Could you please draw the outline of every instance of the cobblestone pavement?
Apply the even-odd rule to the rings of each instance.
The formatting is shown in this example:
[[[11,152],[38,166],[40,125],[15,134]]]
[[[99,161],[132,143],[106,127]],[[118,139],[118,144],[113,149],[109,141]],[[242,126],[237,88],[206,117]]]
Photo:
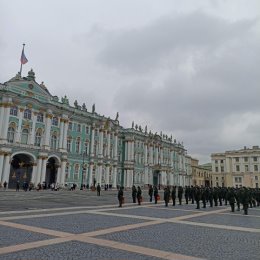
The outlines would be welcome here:
[[[118,208],[116,191],[103,191],[98,198],[95,192],[85,191],[65,191],[53,192],[49,191],[37,192],[26,192],[0,191],[0,259],[114,259],[152,260],[161,259],[259,259],[260,251],[260,207],[249,209],[249,215],[245,216],[240,212],[231,213],[229,207],[225,206],[196,210],[194,205],[180,205],[165,207],[162,201],[156,204],[148,202],[147,191],[144,191],[144,204],[138,205],[131,203],[131,193],[126,190],[125,195],[127,203],[122,208]]]

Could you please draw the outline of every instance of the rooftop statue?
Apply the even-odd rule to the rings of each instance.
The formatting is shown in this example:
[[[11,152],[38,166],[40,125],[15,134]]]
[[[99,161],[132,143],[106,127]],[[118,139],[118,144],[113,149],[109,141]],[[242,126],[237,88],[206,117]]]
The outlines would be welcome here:
[[[117,112],[116,116],[115,121],[118,121],[119,117],[119,113]]]
[[[68,105],[69,105],[69,101],[66,95],[65,96],[61,98],[62,103]]]
[[[95,113],[95,102],[92,106],[92,113]]]

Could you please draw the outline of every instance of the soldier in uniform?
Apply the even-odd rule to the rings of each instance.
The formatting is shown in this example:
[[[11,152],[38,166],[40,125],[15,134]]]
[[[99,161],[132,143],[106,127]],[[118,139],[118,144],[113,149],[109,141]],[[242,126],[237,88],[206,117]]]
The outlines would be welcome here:
[[[157,185],[156,187],[155,185],[153,190],[154,194],[155,204],[157,204],[158,196],[158,190]]]
[[[132,187],[132,195],[133,203],[136,203],[137,191],[136,187],[135,186],[134,184]]]
[[[118,194],[119,207],[122,207],[123,202],[124,198],[123,193],[123,189],[124,188],[120,187],[118,193]]]
[[[141,205],[142,199],[142,191],[140,187],[141,186],[138,186],[137,191],[137,195],[138,205]]]
[[[206,208],[206,203],[207,197],[206,188],[205,187],[203,188],[202,186],[201,191],[201,197],[203,205],[203,208]]]
[[[153,193],[153,189],[152,185],[149,185],[149,187],[148,194],[150,198],[150,202],[152,202]]]
[[[211,188],[209,188],[209,199],[210,207],[213,207],[213,189]]]
[[[231,207],[231,212],[234,212],[235,206],[235,193],[233,188],[229,188],[227,191],[227,198]]]
[[[241,201],[243,205],[244,214],[247,215],[248,215],[248,211],[249,199],[249,193],[247,188],[245,187],[243,187],[243,190],[241,194]]]
[[[168,207],[168,205],[170,198],[170,192],[169,187],[165,187],[167,188],[164,188],[164,195],[165,207]]]
[[[215,207],[218,206],[218,189],[215,187],[214,186],[213,193],[214,205]]]
[[[196,209],[200,209],[200,203],[201,195],[201,191],[199,187],[196,187],[195,190],[195,197],[196,205],[197,205]]]
[[[185,190],[184,193],[186,204],[188,204],[190,189],[190,187],[189,186],[185,186]]]
[[[176,202],[176,186],[173,186],[171,194],[172,199],[173,203],[173,206],[175,206]]]
[[[181,187],[180,185],[178,188],[178,193],[179,205],[182,205],[183,189],[182,185]]]

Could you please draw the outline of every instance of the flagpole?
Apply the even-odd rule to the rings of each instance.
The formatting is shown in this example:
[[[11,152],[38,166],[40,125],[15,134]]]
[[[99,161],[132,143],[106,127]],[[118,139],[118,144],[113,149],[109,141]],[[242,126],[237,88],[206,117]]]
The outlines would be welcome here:
[[[22,65],[23,65],[21,60],[20,71],[20,75],[21,77],[22,69]],[[25,44],[23,42],[23,46],[22,53],[24,53],[24,48]]]

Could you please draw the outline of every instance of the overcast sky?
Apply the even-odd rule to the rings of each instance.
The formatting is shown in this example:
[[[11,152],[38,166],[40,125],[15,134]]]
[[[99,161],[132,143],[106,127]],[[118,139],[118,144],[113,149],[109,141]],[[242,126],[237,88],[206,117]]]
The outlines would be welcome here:
[[[95,102],[97,113],[114,118],[118,110],[120,123],[125,127],[131,127],[132,121],[154,132],[163,132],[183,143],[189,154],[204,163],[209,162],[211,153],[260,145],[260,0],[252,0],[195,0],[95,0],[91,1],[83,0],[42,0],[0,0],[0,59],[0,83],[7,81],[19,71],[22,44],[26,42],[25,53],[29,61],[23,68],[23,77],[32,67],[35,72],[37,82],[44,82],[52,95],[62,96],[67,95],[72,105],[77,98],[79,104],[86,103],[89,111]]]

